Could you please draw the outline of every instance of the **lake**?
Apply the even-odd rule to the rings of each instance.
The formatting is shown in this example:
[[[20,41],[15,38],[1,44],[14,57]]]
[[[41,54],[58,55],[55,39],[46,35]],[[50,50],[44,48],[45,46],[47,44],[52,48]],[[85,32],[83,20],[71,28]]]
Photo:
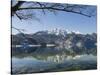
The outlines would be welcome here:
[[[12,70],[12,74],[22,74],[37,73],[52,72],[68,71],[84,70],[88,70],[97,69],[97,56],[95,54],[89,53],[88,52],[83,50],[84,51],[80,51],[68,50],[63,48],[55,47],[31,47],[24,49],[20,47],[16,48],[18,47],[13,47],[12,50],[12,68],[11,66]]]

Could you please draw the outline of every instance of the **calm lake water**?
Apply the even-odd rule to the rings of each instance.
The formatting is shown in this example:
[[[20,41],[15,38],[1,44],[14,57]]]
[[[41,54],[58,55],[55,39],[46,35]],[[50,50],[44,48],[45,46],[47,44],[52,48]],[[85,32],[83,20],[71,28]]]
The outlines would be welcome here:
[[[97,67],[97,59],[96,55],[92,54],[93,53],[88,53],[86,50],[85,53],[83,49],[83,51],[78,51],[68,50],[57,47],[33,47],[25,49],[21,48],[14,48],[16,47],[12,48],[12,72],[13,74],[34,73],[52,72],[67,71],[83,70],[85,70],[96,69]]]

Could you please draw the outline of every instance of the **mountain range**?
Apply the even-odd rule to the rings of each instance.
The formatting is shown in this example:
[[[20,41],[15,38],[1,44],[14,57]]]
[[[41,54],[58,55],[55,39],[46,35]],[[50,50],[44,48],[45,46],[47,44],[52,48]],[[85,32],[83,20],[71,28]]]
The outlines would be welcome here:
[[[20,33],[15,35],[11,35],[12,39],[12,45],[20,45],[24,42],[26,41],[28,44],[39,44],[43,45],[48,44],[53,44],[59,47],[60,48],[67,48],[65,49],[70,50],[72,49],[77,51],[82,50],[94,51],[96,54],[97,46],[97,35],[96,33],[88,34],[82,34],[78,32],[77,33],[73,32],[70,32],[70,33],[64,30],[60,30],[54,29],[56,30],[49,31],[45,30],[47,31],[39,31],[33,34],[28,34]]]

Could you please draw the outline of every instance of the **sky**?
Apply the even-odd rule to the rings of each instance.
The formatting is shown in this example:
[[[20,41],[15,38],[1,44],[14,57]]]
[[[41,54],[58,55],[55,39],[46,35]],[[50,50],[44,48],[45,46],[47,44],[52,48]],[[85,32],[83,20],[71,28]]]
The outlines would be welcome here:
[[[46,15],[39,13],[41,12],[36,11],[37,13],[36,17],[38,17],[40,21],[34,19],[26,20],[21,20],[17,17],[15,16],[12,17],[12,26],[20,29],[24,29],[25,30],[24,33],[30,33],[28,34],[33,33],[40,31],[47,30],[52,30],[56,28],[62,29],[65,30],[73,31],[77,31],[84,34],[90,33],[89,34],[96,32],[97,28],[96,21],[97,23],[96,18],[96,16],[91,17],[87,17],[82,15],[68,12],[67,13],[62,11],[57,13],[56,15],[52,13],[48,13],[47,11]],[[17,34],[18,32],[17,30],[13,29],[12,30],[12,34]]]

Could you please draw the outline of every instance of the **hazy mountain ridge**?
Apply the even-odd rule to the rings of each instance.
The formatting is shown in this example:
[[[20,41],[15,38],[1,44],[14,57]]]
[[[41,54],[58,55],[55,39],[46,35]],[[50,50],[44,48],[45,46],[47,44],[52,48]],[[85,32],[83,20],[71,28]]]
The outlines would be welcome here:
[[[97,35],[96,33],[88,34],[80,34],[80,33],[78,34],[74,32],[68,33],[66,32],[68,31],[56,31],[58,32],[54,31],[50,31],[52,32],[46,31],[40,31],[38,32],[37,32],[33,34],[23,34],[19,33],[21,34],[12,35],[12,45],[17,44],[19,45],[23,43],[23,40],[24,42],[27,38],[29,44],[56,44],[54,45],[59,46],[59,48],[73,49],[78,51],[79,50],[87,50],[91,51],[92,50],[96,50],[97,48],[96,49],[97,45],[96,46],[97,42]]]

